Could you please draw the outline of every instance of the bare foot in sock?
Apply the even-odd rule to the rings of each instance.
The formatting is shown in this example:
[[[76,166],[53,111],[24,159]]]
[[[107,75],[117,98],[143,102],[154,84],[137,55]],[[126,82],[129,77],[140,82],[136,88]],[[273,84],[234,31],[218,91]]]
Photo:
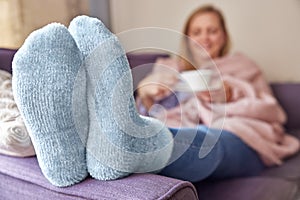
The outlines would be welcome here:
[[[34,32],[28,37],[23,45],[16,54],[13,61],[13,88],[14,96],[32,140],[37,156],[39,164],[45,177],[53,184],[57,186],[69,186],[82,180],[87,176],[86,157],[86,153],[85,148],[88,124],[86,94],[85,73],[81,71],[82,56],[73,38],[65,26],[56,23],[52,23]],[[75,121],[81,121],[82,126],[78,129],[75,125]],[[80,112],[74,112],[74,105]],[[81,81],[80,85],[75,82]]]
[[[133,96],[132,79],[130,68],[125,53],[116,36],[111,33],[98,19],[85,16],[79,16],[71,22],[69,29],[84,57],[88,81],[88,102],[90,125],[87,146],[87,164],[89,173],[94,177],[101,180],[108,180],[120,178],[132,173],[156,171],[166,166],[170,157],[173,146],[173,137],[170,131],[161,123],[157,120],[140,116],[136,110]]]

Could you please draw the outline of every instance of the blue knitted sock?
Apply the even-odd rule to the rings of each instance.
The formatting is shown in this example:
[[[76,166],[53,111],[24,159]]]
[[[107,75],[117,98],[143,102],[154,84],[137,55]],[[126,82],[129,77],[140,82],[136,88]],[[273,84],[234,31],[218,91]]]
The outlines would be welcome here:
[[[71,22],[69,29],[84,56],[88,80],[88,103],[90,124],[87,145],[87,164],[89,173],[95,178],[102,180],[110,180],[120,178],[128,175],[131,173],[156,171],[162,168],[167,164],[171,154],[173,146],[173,137],[169,130],[157,120],[140,116],[136,110],[133,96],[132,79],[130,68],[125,53],[116,36],[111,33],[99,20],[85,16],[79,16]]]
[[[35,148],[39,164],[44,175],[52,184],[62,187],[71,185],[82,180],[87,176],[86,157],[85,147],[86,143],[88,127],[88,114],[86,98],[86,75],[84,72],[84,67],[81,67],[82,61],[82,56],[73,38],[65,26],[60,24],[54,23],[46,26],[34,32],[28,37],[23,45],[16,54],[13,61],[13,90],[15,99],[19,109],[23,117]],[[77,121],[80,125],[75,125]]]

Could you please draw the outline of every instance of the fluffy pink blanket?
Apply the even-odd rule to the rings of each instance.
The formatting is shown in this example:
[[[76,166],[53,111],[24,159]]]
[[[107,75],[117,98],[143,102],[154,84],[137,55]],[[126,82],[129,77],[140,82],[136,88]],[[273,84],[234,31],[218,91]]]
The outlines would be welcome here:
[[[241,54],[235,54],[221,59],[215,60],[216,65],[220,73],[223,80],[231,86],[232,90],[232,97],[229,103],[205,103],[194,97],[180,103],[180,105],[167,111],[162,115],[157,117],[171,127],[193,127],[200,123],[207,125],[211,127],[220,128],[230,131],[235,134],[253,149],[257,151],[264,163],[269,166],[274,165],[280,165],[284,158],[288,157],[296,153],[299,149],[300,145],[298,140],[294,137],[286,133],[282,125],[286,122],[286,117],[285,113],[274,97],[268,84],[264,78],[262,72],[253,61]],[[170,66],[176,66],[174,63],[170,65],[170,59],[166,62],[160,60],[161,64],[167,64]],[[159,71],[157,68],[155,71]]]

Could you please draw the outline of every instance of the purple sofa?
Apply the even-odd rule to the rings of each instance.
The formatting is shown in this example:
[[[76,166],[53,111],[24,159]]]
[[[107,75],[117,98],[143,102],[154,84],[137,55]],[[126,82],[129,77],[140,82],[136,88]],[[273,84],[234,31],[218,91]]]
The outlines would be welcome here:
[[[269,169],[264,171],[260,176],[229,179],[218,181],[204,181],[197,183],[193,183],[153,174],[134,174],[130,176],[119,180],[111,181],[101,181],[93,179],[89,177],[82,182],[73,186],[64,188],[60,188],[53,186],[45,179],[40,170],[39,166],[35,157],[23,158],[18,158],[2,155],[0,155],[0,200],[13,199],[107,199],[132,199],[136,200],[145,199],[158,199],[191,200],[195,199],[224,200],[288,200],[299,199],[300,167],[300,154],[289,159],[283,166]],[[287,112],[289,119],[285,127],[293,134],[300,135],[300,110],[297,103],[300,102],[300,83],[295,84],[283,83],[275,83],[271,85],[275,94],[279,101]],[[151,69],[151,64],[160,56],[168,56],[164,54],[128,54],[128,59],[131,66],[134,69],[138,66],[145,64],[149,65],[149,69],[143,70],[133,70],[134,86]],[[0,68],[5,70],[11,72],[11,63],[15,50],[0,49]]]

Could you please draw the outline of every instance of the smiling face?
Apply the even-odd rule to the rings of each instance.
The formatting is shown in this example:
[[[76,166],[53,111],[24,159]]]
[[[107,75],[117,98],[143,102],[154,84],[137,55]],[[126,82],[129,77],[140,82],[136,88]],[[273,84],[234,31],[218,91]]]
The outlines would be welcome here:
[[[203,12],[205,13],[196,14],[198,15],[194,16],[190,22],[189,27],[187,31],[187,35],[196,42],[196,43],[200,45],[207,51],[211,58],[215,58],[219,57],[224,46],[226,41],[226,34],[221,24],[220,19],[216,13],[212,12]],[[191,51],[192,54],[196,54],[197,50],[195,50],[195,45],[191,45],[190,47]],[[195,55],[191,55],[195,58],[197,56]]]

